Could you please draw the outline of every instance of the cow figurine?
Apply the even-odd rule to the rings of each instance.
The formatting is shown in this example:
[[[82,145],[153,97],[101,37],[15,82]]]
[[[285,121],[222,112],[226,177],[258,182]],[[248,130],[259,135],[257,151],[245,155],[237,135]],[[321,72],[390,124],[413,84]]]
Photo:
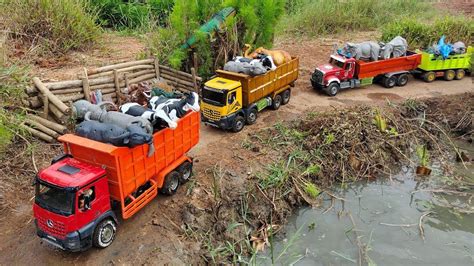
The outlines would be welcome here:
[[[358,60],[361,59],[369,59],[373,61],[377,61],[379,56],[380,48],[379,44],[375,42],[369,41],[360,43],[357,44],[348,42],[344,47],[342,50],[342,52],[345,56],[352,57]]]
[[[402,37],[400,36],[396,36],[396,37],[389,42],[390,43],[384,44],[382,43],[383,46],[380,51],[382,59],[387,59],[392,58],[390,57],[397,58],[406,55],[406,54],[408,47],[407,41]]]
[[[104,102],[97,104],[93,104],[86,100],[79,100],[75,102],[74,101],[72,108],[72,110],[75,118],[79,120],[83,120],[87,112],[100,112],[104,110],[105,110],[105,105],[110,105],[116,108],[115,104],[111,102]]]
[[[91,120],[87,120],[80,123],[76,128],[76,134],[83,137],[93,140],[114,145],[115,146],[126,146],[131,148],[145,143],[149,145],[148,157],[152,156],[154,152],[153,138],[151,134],[147,134],[142,127],[132,124],[128,126],[124,129],[114,124],[102,123],[98,121]]]
[[[125,129],[130,125],[134,124],[141,127],[148,134],[153,134],[153,128],[151,124],[148,120],[141,117],[135,117],[130,115],[115,111],[102,111],[100,112],[88,112],[85,116],[85,120],[93,120],[109,124],[113,124]]]
[[[462,54],[466,53],[466,47],[464,43],[460,41],[457,42],[452,45],[452,49],[454,54]]]
[[[123,105],[118,109],[123,113],[136,117],[141,117],[148,120],[155,128],[164,126],[164,123],[166,123],[166,126],[174,130],[177,126],[177,123],[171,119],[167,113],[163,110],[154,111],[151,109],[144,107],[137,103],[127,103]]]
[[[150,99],[149,107],[154,111],[161,110],[165,111],[169,116],[172,120],[176,122],[179,118],[183,117],[189,110],[193,111],[198,112],[200,111],[199,100],[199,96],[196,92],[192,92],[187,94],[185,98],[179,99],[169,99],[165,97],[161,97],[155,96]]]
[[[224,66],[224,70],[227,71],[244,74],[252,76],[255,76],[264,74],[268,71],[267,70],[262,64],[259,60],[252,60],[249,62],[231,61],[227,62]]]

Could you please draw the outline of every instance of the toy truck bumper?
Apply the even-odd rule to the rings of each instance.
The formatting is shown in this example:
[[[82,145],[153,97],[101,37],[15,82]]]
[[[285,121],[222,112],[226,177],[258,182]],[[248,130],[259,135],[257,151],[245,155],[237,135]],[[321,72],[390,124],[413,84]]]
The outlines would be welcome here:
[[[84,251],[88,249],[92,246],[92,235],[94,228],[94,222],[87,225],[77,231],[67,234],[65,238],[61,239],[54,237],[43,231],[38,227],[36,219],[35,221],[37,235],[45,242],[57,248],[67,251],[73,252],[77,252]]]
[[[229,115],[221,118],[221,119],[217,121],[211,120],[205,117],[206,116],[201,116],[204,124],[215,127],[227,130],[227,129],[231,129],[234,122],[235,116],[236,118],[236,113]]]

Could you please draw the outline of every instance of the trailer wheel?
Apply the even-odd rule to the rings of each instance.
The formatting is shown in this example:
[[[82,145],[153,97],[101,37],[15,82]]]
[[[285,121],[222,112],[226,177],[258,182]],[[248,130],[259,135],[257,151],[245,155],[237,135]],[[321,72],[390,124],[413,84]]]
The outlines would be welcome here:
[[[166,175],[163,186],[160,191],[162,193],[166,195],[171,195],[175,194],[179,186],[180,174],[180,173],[175,170],[172,171]]]
[[[278,110],[280,107],[282,103],[282,96],[278,94],[277,96],[276,94],[272,102],[272,109],[274,110]]]
[[[115,222],[111,219],[105,219],[98,224],[94,231],[93,236],[93,245],[96,247],[101,248],[105,248],[111,245],[111,244],[115,238],[116,234],[116,226]]]
[[[397,80],[396,85],[401,87],[406,85],[408,82],[409,78],[407,74],[402,74],[400,75],[399,75]]]
[[[465,74],[465,70],[461,69],[458,69],[456,72],[455,80],[456,78],[456,80],[460,80],[464,78]]]
[[[328,95],[332,97],[336,95],[338,92],[340,88],[340,85],[336,82],[331,82],[328,87],[324,88],[324,90],[326,93]]]
[[[429,83],[434,81],[436,79],[436,75],[435,73],[430,71],[431,72],[427,72],[423,74],[423,79],[424,81]]]
[[[192,174],[192,163],[188,162],[190,161],[186,161],[180,165],[178,169],[180,176],[179,180],[181,184],[186,183],[191,178]]]
[[[291,91],[292,90],[289,89],[285,90],[282,94],[282,105],[286,105],[290,101],[291,95]]]
[[[247,115],[247,121],[246,121],[248,125],[251,125],[255,123],[257,119],[257,112],[258,112],[256,108],[252,108],[251,111],[250,109]]]
[[[456,74],[454,70],[449,70],[445,71],[444,75],[444,79],[447,81],[449,81],[453,80],[456,76]]]
[[[234,120],[232,127],[232,131],[235,133],[239,132],[243,129],[245,125],[245,121],[244,117],[240,116],[236,116],[236,118]]]
[[[388,88],[392,88],[396,85],[397,81],[397,77],[395,76],[392,76],[388,77],[384,77],[382,81],[384,87]]]

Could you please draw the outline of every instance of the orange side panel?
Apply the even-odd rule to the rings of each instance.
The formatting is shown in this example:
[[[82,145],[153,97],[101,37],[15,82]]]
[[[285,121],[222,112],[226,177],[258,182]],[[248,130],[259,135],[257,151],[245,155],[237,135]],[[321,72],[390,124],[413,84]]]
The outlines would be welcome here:
[[[421,54],[412,53],[408,55],[397,58],[392,58],[384,60],[374,61],[371,62],[357,61],[358,69],[358,77],[359,79],[375,77],[382,74],[393,72],[404,71],[408,71],[416,69],[421,62]]]
[[[70,154],[75,158],[106,169],[108,180],[111,198],[121,202],[124,219],[127,212],[127,219],[157,195],[156,189],[152,192],[148,191],[132,202],[135,206],[125,205],[125,199],[127,198],[141,186],[150,180],[155,179],[153,183],[154,188],[158,187],[158,183],[162,184],[156,180],[162,171],[179,159],[182,159],[189,150],[199,142],[200,112],[190,112],[178,121],[178,127],[174,130],[167,128],[159,131],[154,134],[154,142],[155,152],[151,157],[147,157],[149,146],[146,144],[132,148],[115,146],[98,142],[74,135],[68,134],[60,137],[59,140],[64,143],[66,152]]]

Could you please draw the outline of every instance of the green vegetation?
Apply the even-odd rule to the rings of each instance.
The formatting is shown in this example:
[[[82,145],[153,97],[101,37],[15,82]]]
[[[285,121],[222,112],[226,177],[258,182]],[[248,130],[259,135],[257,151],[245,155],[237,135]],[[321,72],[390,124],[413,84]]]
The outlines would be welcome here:
[[[316,36],[322,34],[343,33],[348,31],[363,30],[374,30],[388,23],[404,17],[416,16],[419,18],[430,18],[435,12],[431,4],[427,2],[415,0],[393,0],[389,1],[367,0],[349,0],[345,1],[331,0],[290,0],[287,6],[291,7],[280,22],[278,27],[282,29],[285,34],[292,36],[297,35]]]
[[[94,13],[86,13],[87,3],[83,0],[40,0],[34,1],[12,0],[10,1],[0,1],[0,16],[3,20],[2,27],[13,34],[12,36],[22,41],[25,47],[35,46],[39,45],[39,52],[64,53],[74,49],[82,49],[87,47],[96,41],[100,33],[100,29],[95,23],[96,18]]]
[[[467,44],[471,43],[474,35],[474,20],[462,16],[456,17],[447,17],[436,19],[433,24],[424,23],[412,18],[406,18],[394,21],[386,25],[382,30],[382,41],[388,41],[397,35],[404,36],[407,40],[411,48],[426,48],[437,42],[442,35],[446,36],[448,42],[462,41]]]

